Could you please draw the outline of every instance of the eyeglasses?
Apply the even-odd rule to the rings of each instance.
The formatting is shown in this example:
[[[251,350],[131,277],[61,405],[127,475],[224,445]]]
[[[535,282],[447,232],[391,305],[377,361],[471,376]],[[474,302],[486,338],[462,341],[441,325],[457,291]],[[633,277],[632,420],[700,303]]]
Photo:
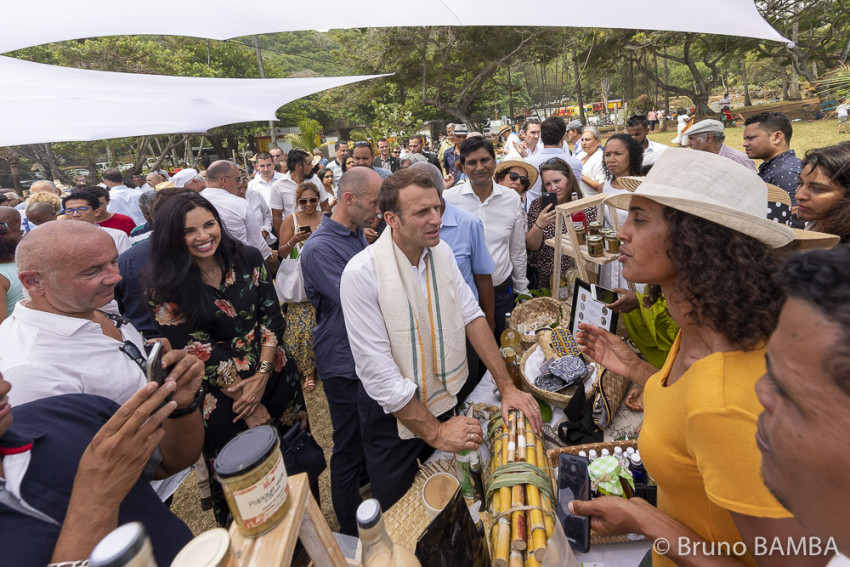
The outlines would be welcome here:
[[[566,161],[561,158],[555,157],[553,157],[546,161],[542,164],[540,165],[554,165],[558,163],[559,162],[564,165],[568,165]]]
[[[508,175],[511,181],[515,181],[519,180],[523,185],[528,185],[529,181],[528,176],[523,176],[515,172],[509,172]]]
[[[395,155],[400,155],[400,153],[401,153],[399,149],[395,149],[391,152]]]
[[[137,364],[143,372],[147,375],[147,359],[133,342],[127,339],[119,348],[122,352]]]
[[[88,206],[83,207],[71,208],[65,208],[64,213],[67,217],[67,215],[80,214],[84,214],[92,208]]]
[[[353,148],[366,147],[371,147],[371,143],[367,141],[358,141],[353,144]]]
[[[298,201],[299,205],[314,204],[318,203],[318,197],[299,199]]]

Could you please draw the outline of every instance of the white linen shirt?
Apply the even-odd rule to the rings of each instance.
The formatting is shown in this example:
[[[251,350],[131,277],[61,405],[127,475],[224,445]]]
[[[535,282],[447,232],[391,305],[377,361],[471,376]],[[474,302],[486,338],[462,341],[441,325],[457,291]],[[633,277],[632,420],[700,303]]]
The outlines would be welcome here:
[[[392,356],[390,343],[378,298],[373,246],[369,246],[354,256],[347,264],[340,279],[340,299],[348,337],[355,363],[356,373],[368,395],[384,408],[386,414],[398,411],[405,407],[416,393],[416,385],[402,375]],[[454,280],[462,310],[465,325],[484,315],[458,267],[451,248],[441,240],[434,248],[434,253],[440,253],[451,259]],[[424,249],[417,266],[410,266],[419,281],[422,291],[427,294],[425,263],[426,251]]]
[[[270,245],[276,241],[273,231],[273,217],[269,206],[263,196],[260,192],[249,188],[246,192],[245,197],[249,204],[262,231],[265,231],[269,234],[265,238],[266,243]]]
[[[642,166],[646,166],[653,165],[664,151],[669,147],[666,145],[647,139],[648,145],[644,152]]]
[[[604,147],[599,146],[582,165],[582,175],[603,184],[606,180],[603,164]],[[597,194],[602,188],[599,190],[594,189],[588,185],[579,178],[579,183],[582,194],[585,197],[591,196]]]
[[[272,187],[276,181],[283,178],[284,174],[274,171],[271,181],[265,181],[259,173],[254,178],[250,180],[247,187],[248,191],[254,190],[258,192],[264,199],[267,205],[269,205],[272,191]]]
[[[132,218],[136,225],[144,224],[146,221],[138,204],[142,191],[135,189],[131,189],[123,185],[118,185],[113,187],[109,191],[110,201],[107,207],[108,212],[123,214]]]
[[[271,251],[263,238],[259,225],[247,200],[236,196],[220,188],[207,187],[199,193],[214,205],[229,235],[243,244],[255,247],[260,251],[264,258],[269,258]]]
[[[528,281],[526,275],[527,262],[525,236],[527,231],[526,220],[521,199],[515,191],[494,182],[491,194],[482,203],[473,190],[471,185],[468,181],[443,192],[443,196],[445,200],[473,214],[482,220],[484,227],[486,244],[495,264],[495,270],[492,275],[493,283],[497,287],[505,282],[509,277],[513,277],[513,285],[515,293],[528,294]]]
[[[301,211],[301,208],[296,201],[296,192],[298,184],[292,180],[289,172],[275,182],[272,188],[271,196],[269,205],[272,210],[282,210],[282,219],[293,213]],[[325,203],[328,199],[328,195],[323,185],[318,179],[311,178],[309,181],[314,183],[317,187],[319,192],[319,203]]]
[[[146,383],[146,376],[136,362],[119,349],[121,343],[104,334],[100,325],[89,320],[46,312],[29,308],[26,302],[21,302],[0,327],[0,369],[5,379],[13,385],[11,397],[16,405],[55,395],[74,393],[83,393],[104,396],[122,405]],[[124,341],[132,341],[144,356],[144,339],[130,323],[119,326]]]
[[[120,254],[127,250],[132,246],[132,242],[127,235],[127,233],[122,230],[109,228],[110,227],[99,227],[103,230],[113,239],[117,252]]]

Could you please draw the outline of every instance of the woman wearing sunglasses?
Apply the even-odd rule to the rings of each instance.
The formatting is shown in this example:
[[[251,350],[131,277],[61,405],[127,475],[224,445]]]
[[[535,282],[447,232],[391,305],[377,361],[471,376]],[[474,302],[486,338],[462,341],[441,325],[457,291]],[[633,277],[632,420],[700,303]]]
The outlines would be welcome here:
[[[181,348],[203,360],[205,368],[203,386],[205,394],[202,409],[205,426],[203,453],[209,467],[222,447],[242,431],[265,424],[274,425],[282,435],[297,422],[308,428],[307,414],[294,361],[288,358],[281,341],[284,325],[278,298],[262,257],[256,248],[243,245],[228,235],[214,206],[199,194],[192,192],[171,197],[156,208],[151,239],[150,266],[145,283],[148,306],[157,328],[175,349]],[[212,501],[216,522],[221,526],[229,524],[229,511],[220,484],[211,478]],[[309,480],[318,495],[318,477]],[[294,475],[296,467],[286,463],[289,473]]]
[[[286,327],[283,337],[285,348],[295,359],[299,372],[303,379],[302,387],[305,392],[311,392],[315,387],[316,367],[312,341],[312,330],[316,326],[315,309],[310,301],[305,298],[303,302],[289,303],[286,312]],[[291,214],[282,222],[281,227],[279,254],[280,258],[300,259],[300,253],[304,243],[320,225],[323,216],[319,204],[319,190],[312,182],[303,182],[296,187],[296,200],[301,210]]]
[[[537,180],[538,176],[538,172],[534,166],[523,161],[517,160],[508,160],[502,162],[497,165],[493,176],[495,182],[503,186],[513,189],[519,194],[522,201],[525,202],[525,194],[534,184]]]

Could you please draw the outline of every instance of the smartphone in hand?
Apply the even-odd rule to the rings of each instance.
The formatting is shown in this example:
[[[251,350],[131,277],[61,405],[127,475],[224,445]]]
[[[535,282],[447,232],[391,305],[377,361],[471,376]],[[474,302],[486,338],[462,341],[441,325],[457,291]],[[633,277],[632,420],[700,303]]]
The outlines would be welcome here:
[[[573,500],[582,500],[586,501],[590,499],[590,482],[586,459],[580,456],[563,453],[559,456],[558,475],[558,499],[557,514],[571,547],[576,551],[586,554],[590,548],[590,516],[577,516],[570,513],[567,504]]]
[[[310,233],[312,232],[312,228],[308,225],[299,225],[298,228],[298,232],[303,233]]]
[[[555,192],[543,191],[541,194],[541,212],[545,210],[548,205],[552,204],[552,211],[557,205],[557,193]]]

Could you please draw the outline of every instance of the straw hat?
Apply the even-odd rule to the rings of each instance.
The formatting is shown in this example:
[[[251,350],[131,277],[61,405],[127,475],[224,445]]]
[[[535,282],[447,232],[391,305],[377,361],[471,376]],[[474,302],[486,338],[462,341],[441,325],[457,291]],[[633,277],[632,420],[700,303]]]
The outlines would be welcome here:
[[[499,128],[498,135],[502,135],[505,132],[512,132],[512,128],[511,126],[506,124]]]
[[[155,186],[155,190],[158,191],[169,188],[179,188],[171,181],[166,181],[160,183]]]
[[[502,173],[514,167],[521,167],[526,170],[529,180],[528,188],[533,187],[537,180],[539,175],[537,168],[531,164],[520,160],[507,160],[501,162],[497,165],[493,175],[494,181]]]
[[[661,204],[702,218],[750,236],[774,248],[783,246],[794,240],[795,233],[788,227],[766,219],[767,187],[756,173],[730,159],[708,152],[701,152],[684,149],[671,148],[662,153],[653,167],[635,191],[606,198],[604,202],[620,209],[628,210],[631,199],[635,196],[645,197]]]

